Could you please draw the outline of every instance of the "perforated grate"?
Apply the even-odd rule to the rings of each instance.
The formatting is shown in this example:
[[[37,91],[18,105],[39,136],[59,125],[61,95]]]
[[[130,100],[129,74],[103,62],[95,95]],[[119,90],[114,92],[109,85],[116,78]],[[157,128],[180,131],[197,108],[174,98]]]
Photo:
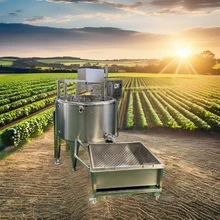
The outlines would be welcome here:
[[[94,144],[90,145],[90,154],[92,158],[94,164],[94,168],[105,168],[135,166],[139,165],[156,164],[160,164],[160,163],[145,146],[141,143],[120,143],[118,144]]]

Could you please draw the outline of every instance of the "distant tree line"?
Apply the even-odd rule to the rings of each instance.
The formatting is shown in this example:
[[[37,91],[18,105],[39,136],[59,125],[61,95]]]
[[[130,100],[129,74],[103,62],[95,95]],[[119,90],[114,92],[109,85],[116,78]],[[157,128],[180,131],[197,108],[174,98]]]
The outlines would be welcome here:
[[[220,63],[220,59],[215,59],[215,55],[210,51],[207,50],[198,55],[191,56],[190,59],[183,59],[176,57],[167,57],[160,61],[158,65],[153,65],[139,66],[137,65],[132,67],[126,66],[113,65],[109,66],[109,72],[130,72],[151,73],[161,73],[159,72],[168,73],[176,73],[178,70],[178,73],[189,73],[208,74],[220,74],[220,69],[216,69],[212,68],[214,67],[216,63]]]
[[[6,73],[10,74],[11,72],[11,74],[16,73],[22,73],[20,74],[25,73],[61,73],[59,72],[66,73],[75,73],[78,71],[75,69],[56,69],[50,68],[52,69],[47,69],[31,68],[33,69],[29,68],[22,68],[6,67],[0,66],[0,73]]]
[[[215,59],[215,55],[211,51],[207,50],[199,54],[191,56],[190,59],[183,59],[176,57],[167,57],[160,61],[151,63],[146,62],[146,65],[138,65],[132,66],[112,64],[113,65],[108,65],[109,72],[127,72],[150,73],[178,73],[187,73],[210,74],[220,74],[220,69],[215,69],[213,68],[215,64],[220,62],[220,59]],[[65,65],[61,63],[42,63],[38,60],[42,59],[37,57],[28,58],[4,57],[7,58],[14,58],[16,59],[13,63],[12,67],[6,67],[0,66],[0,72],[22,73],[40,73],[44,72],[48,73],[59,72],[77,72],[78,68],[83,68],[81,67],[90,68],[103,68],[103,66],[99,64],[99,61],[93,63],[89,61],[83,64],[81,62],[69,65]],[[76,57],[55,57],[49,59],[67,59],[80,60],[82,59]],[[121,61],[128,61],[126,58]],[[120,63],[120,59],[116,62]]]

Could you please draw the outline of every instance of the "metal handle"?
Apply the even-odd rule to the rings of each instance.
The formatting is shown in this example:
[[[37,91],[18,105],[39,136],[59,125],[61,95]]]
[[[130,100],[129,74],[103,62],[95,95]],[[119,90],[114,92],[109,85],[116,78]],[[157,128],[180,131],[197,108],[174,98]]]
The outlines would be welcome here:
[[[78,144],[79,142],[79,147],[82,146],[85,150],[89,151],[88,150],[82,143],[82,142],[77,139],[75,141],[74,156],[77,160],[78,160],[88,169],[90,169],[90,166],[83,161],[83,160],[79,158],[77,154],[78,150]]]

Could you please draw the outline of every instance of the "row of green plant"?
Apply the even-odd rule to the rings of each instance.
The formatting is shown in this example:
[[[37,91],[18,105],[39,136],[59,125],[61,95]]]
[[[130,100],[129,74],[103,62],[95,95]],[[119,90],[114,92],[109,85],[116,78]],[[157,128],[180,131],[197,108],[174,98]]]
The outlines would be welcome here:
[[[23,75],[22,74],[19,78],[17,74],[16,77],[11,76],[7,76],[9,77],[2,79],[5,80],[1,82],[0,94],[4,93],[7,91],[11,91],[8,93],[13,93],[13,91],[15,91],[25,88],[33,87],[32,88],[40,84],[44,83],[45,85],[50,83],[55,81],[47,78],[43,79],[39,79],[39,76],[32,75],[27,77]]]
[[[120,111],[122,102],[122,100],[121,98],[118,102],[118,113]]]
[[[134,116],[133,107],[134,109],[133,104],[133,96],[132,91],[129,95],[129,101],[127,113],[126,118],[126,128],[132,128],[134,125]]]
[[[163,126],[163,124],[161,120],[160,119],[152,106],[150,101],[148,99],[144,91],[141,92],[143,93],[141,93],[146,104],[147,108],[147,112],[149,112],[150,118],[152,122],[152,125],[155,127],[159,127]]]
[[[196,115],[201,119],[207,123],[209,125],[210,125],[212,130],[216,130],[220,131],[220,116],[217,115],[211,112],[200,106],[189,101],[188,100],[181,97],[175,97],[176,99],[175,101],[179,103],[179,105],[186,105],[188,106],[188,110],[192,113]]]
[[[143,128],[147,128],[148,126],[145,116],[145,115],[142,105],[139,93],[137,92],[135,92],[137,101],[138,111],[140,119],[140,126]]]
[[[146,81],[145,82],[143,77],[141,77],[140,80],[140,85],[146,88],[147,86],[148,88],[148,85]]]
[[[32,85],[26,86],[24,84],[24,87],[15,89],[11,89],[4,91],[3,90],[1,96],[0,94],[0,99],[5,99],[10,97],[17,96],[24,93],[29,92],[39,92],[39,90],[45,89],[50,87],[52,89],[50,90],[55,89],[56,89],[56,85],[55,82],[49,82],[49,83],[42,82],[36,85],[37,86]]]
[[[204,121],[196,115],[192,113],[184,107],[182,107],[180,102],[171,96],[167,94],[166,95],[162,92],[158,92],[158,95],[164,100],[181,113],[186,117],[192,121],[196,126],[196,127],[204,130],[208,130],[211,129],[210,125],[209,125]]]
[[[45,93],[41,93],[27,98],[25,99],[21,99],[17,101],[10,103],[0,106],[0,114],[2,114],[6,112],[11,111],[22,106],[25,106],[26,105],[34,102],[47,97],[53,95],[57,94],[56,93],[56,91],[52,91]]]
[[[154,93],[155,97],[157,97],[158,100],[166,107],[169,112],[181,127],[181,128],[189,130],[195,130],[197,128],[195,124],[193,122],[183,115],[182,115],[180,111],[179,111],[175,108],[162,98],[158,94]]]
[[[52,85],[54,86],[49,86],[45,88],[38,88],[37,90],[33,89],[34,90],[27,91],[18,95],[16,95],[0,100],[0,105],[6,104],[22,99],[35,95],[40,94],[38,93],[43,93],[51,91],[55,91],[56,89],[56,85]]]
[[[180,127],[173,117],[171,115],[167,110],[167,108],[165,108],[157,98],[151,91],[148,91],[147,93],[149,97],[152,101],[156,107],[157,107],[161,114],[165,123],[165,126],[171,128],[180,128]]]
[[[130,88],[132,83],[132,79],[134,78],[129,77],[128,78],[124,78],[123,81],[123,87],[126,88]]]
[[[31,137],[43,132],[44,129],[49,125],[53,123],[53,117],[54,107],[50,109],[45,111],[39,114],[11,127],[3,131],[0,138],[1,138],[1,142],[3,143],[4,147],[9,146],[16,146],[21,142],[27,140]]]
[[[201,84],[197,84],[193,83],[188,85],[186,85],[183,87],[183,91],[187,94],[189,93],[194,96],[199,96],[205,99],[209,99],[207,100],[214,99],[219,99],[219,93],[220,91],[219,86],[217,82],[213,82],[211,83],[207,81],[206,83],[202,82]]]
[[[166,92],[170,94],[177,95],[174,97],[181,97],[188,100],[189,101],[194,103],[215,114],[216,114],[220,115],[220,104],[217,103],[215,99],[213,102],[213,99],[208,99],[200,95],[198,95],[194,93],[193,94],[186,91],[185,90],[180,93],[176,90],[172,90],[172,92],[170,91]]]
[[[28,116],[28,115],[38,111],[54,103],[55,97],[53,97],[37,102],[36,102],[14,110],[0,115],[0,126],[3,126],[7,124],[20,118]]]

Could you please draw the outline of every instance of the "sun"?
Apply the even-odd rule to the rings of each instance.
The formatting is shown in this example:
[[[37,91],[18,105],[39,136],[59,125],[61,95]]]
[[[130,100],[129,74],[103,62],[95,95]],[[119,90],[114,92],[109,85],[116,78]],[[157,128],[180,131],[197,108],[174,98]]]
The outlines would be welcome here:
[[[176,55],[183,59],[189,58],[191,54],[190,49],[188,48],[178,48],[176,51]]]

